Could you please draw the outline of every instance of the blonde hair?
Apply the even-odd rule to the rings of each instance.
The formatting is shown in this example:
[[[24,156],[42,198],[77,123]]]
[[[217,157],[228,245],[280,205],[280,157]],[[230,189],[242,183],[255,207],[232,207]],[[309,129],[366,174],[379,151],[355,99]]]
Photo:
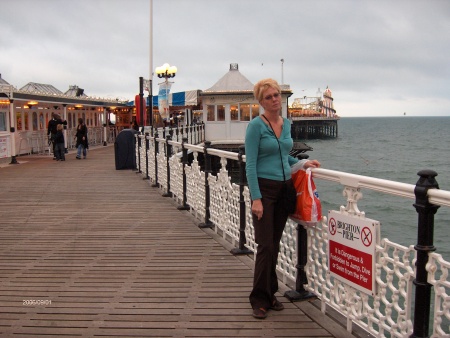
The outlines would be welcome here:
[[[63,130],[64,128],[63,124],[58,124],[57,127],[58,132],[59,130]]]
[[[268,88],[272,88],[276,90],[280,93],[281,93],[281,89],[277,81],[271,78],[266,78],[268,79],[263,79],[257,82],[254,86],[254,95],[255,99],[259,102],[263,100],[263,94]]]

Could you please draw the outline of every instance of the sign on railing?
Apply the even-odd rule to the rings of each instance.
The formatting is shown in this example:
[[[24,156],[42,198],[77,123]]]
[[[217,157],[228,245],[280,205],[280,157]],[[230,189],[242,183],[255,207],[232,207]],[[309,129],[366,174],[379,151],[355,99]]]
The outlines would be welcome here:
[[[329,269],[332,276],[344,282],[365,293],[373,295],[376,291],[375,276],[375,254],[377,241],[379,237],[380,223],[370,219],[362,219],[358,217],[343,214],[336,211],[329,211],[328,222],[329,245],[328,252],[329,257],[328,261],[330,265]]]

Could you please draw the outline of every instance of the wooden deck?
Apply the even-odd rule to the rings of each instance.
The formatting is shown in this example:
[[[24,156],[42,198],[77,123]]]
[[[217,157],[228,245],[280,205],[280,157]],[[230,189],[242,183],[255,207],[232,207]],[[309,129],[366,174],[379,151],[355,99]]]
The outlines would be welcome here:
[[[158,189],[150,187],[150,183],[131,170],[115,170],[113,145],[90,150],[87,160],[76,160],[73,153],[67,154],[65,163],[54,161],[48,156],[26,156],[17,158],[19,164],[0,166],[0,337],[271,337],[352,337],[345,329],[308,302],[291,303],[281,295],[288,288],[282,284],[278,298],[285,304],[285,310],[280,312],[271,311],[266,321],[252,318],[248,297],[252,284],[252,259],[246,256],[236,257],[229,253],[231,246],[209,229],[199,229],[196,220],[186,211],[179,211],[171,199],[162,197]]]

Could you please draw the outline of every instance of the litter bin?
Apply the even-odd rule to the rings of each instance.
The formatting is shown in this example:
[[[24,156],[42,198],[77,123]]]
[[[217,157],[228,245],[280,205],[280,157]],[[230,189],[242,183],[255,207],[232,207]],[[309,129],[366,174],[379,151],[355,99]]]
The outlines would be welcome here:
[[[115,162],[116,170],[127,169],[135,169],[136,160],[135,139],[135,135],[138,131],[131,129],[123,129],[117,136],[114,144],[115,150]]]

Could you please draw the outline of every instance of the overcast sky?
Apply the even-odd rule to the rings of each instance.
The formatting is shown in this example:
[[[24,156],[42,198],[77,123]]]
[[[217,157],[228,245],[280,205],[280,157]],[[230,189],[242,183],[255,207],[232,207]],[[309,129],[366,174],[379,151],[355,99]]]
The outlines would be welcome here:
[[[271,77],[290,85],[294,93],[292,97],[315,96],[319,88],[322,92],[327,86],[332,90],[336,110],[341,117],[353,116],[450,115],[450,0],[367,1],[349,0],[153,0],[153,58],[150,57],[150,0],[1,0],[0,5],[0,72],[3,79],[19,89],[29,82],[50,84],[64,92],[72,85],[77,85],[85,90],[86,95],[132,100],[139,90],[139,76],[150,78],[150,60],[153,59],[153,69],[165,63],[176,66],[178,71],[172,88],[173,92],[210,88],[228,71],[230,63],[238,63],[240,72],[254,84],[262,78]],[[153,93],[157,94],[158,77],[153,77]]]

